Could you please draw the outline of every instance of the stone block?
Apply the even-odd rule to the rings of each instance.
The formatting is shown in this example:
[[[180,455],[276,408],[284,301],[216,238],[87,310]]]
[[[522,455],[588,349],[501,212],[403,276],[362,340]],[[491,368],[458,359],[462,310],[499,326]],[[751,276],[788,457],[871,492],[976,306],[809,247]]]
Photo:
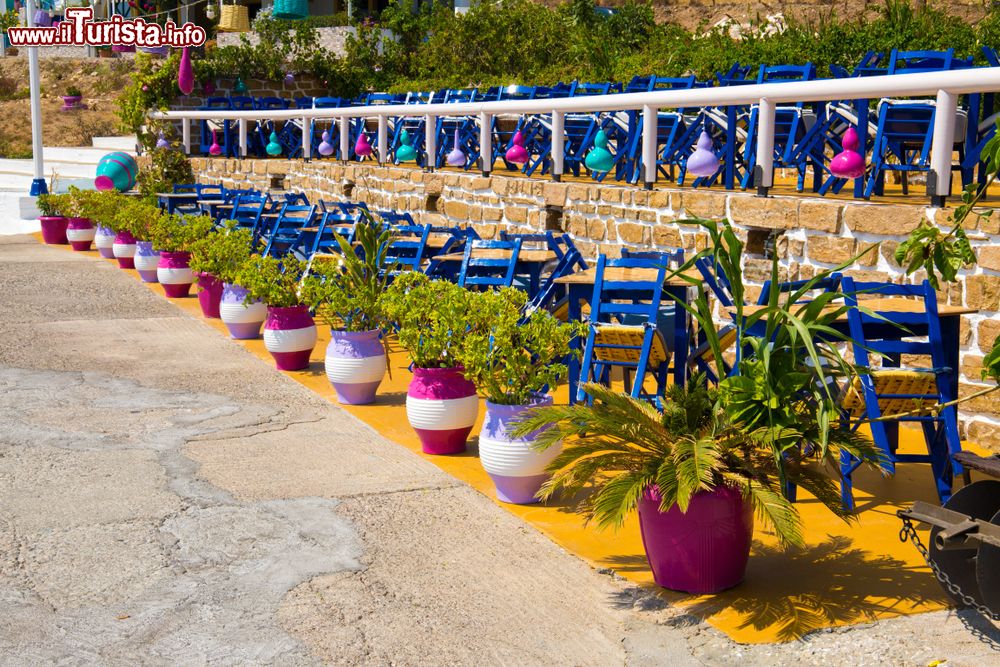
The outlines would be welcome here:
[[[851,259],[854,255],[858,243],[853,238],[846,238],[822,236],[813,236],[808,238],[806,246],[807,254],[810,260],[828,264],[839,264]]]
[[[1000,426],[981,420],[970,420],[966,425],[966,436],[969,441],[986,448],[995,453],[1000,452]]]
[[[590,240],[597,241],[602,241],[607,238],[608,228],[607,224],[604,220],[598,219],[590,219],[587,224],[587,236]]]
[[[844,222],[851,231],[891,236],[898,236],[907,234],[918,227],[924,218],[924,212],[922,208],[910,205],[875,205],[849,204],[844,206],[843,215]]]
[[[567,199],[576,202],[589,202],[591,198],[590,195],[590,189],[587,185],[577,184],[568,184],[567,189]]]
[[[448,200],[444,202],[443,212],[449,218],[461,221],[467,220],[469,216],[469,208],[467,204],[463,202],[454,200]]]
[[[800,201],[798,213],[798,226],[807,229],[827,232],[833,234],[839,234],[841,225],[841,211],[844,205],[838,202],[820,201],[807,201]]]
[[[602,185],[598,187],[601,202],[618,203],[622,202],[622,196],[623,192],[622,188],[618,187]]]
[[[544,202],[546,206],[564,206],[567,198],[568,185],[561,183],[549,182],[543,184],[543,192]]]
[[[1000,272],[1000,246],[994,245],[985,245],[978,248],[978,263],[982,268]]]
[[[977,330],[977,335],[978,347],[983,353],[987,353],[992,349],[994,342],[1000,335],[1000,319],[996,318],[988,318],[979,322]]]
[[[527,223],[527,209],[522,206],[508,206],[504,210],[504,214],[508,222],[519,224]]]
[[[995,311],[1000,310],[1000,276],[981,274],[966,276],[966,302],[969,307],[984,311]]]
[[[617,233],[619,240],[627,243],[636,244],[648,244],[650,241],[650,228],[644,225],[628,222],[624,222],[617,225]]]
[[[671,200],[670,193],[662,190],[655,190],[647,193],[648,195],[648,206],[657,209],[666,209],[670,208]]]
[[[683,242],[679,230],[674,226],[667,224],[658,224],[652,228],[652,241],[654,245],[661,246],[666,246],[672,248],[679,248],[683,246]]]
[[[723,219],[726,214],[726,195],[718,192],[705,192],[685,191],[680,198],[680,206],[683,210],[686,217],[690,218],[713,219]]]
[[[735,195],[730,198],[730,215],[734,223],[751,227],[767,229],[794,229],[798,221],[798,203],[795,199],[771,197],[759,197],[747,195]]]

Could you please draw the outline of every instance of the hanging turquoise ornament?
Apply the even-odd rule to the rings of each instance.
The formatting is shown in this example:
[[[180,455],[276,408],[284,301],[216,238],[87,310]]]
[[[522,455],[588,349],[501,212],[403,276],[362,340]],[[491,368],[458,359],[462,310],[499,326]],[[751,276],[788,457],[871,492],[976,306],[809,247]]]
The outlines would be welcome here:
[[[329,141],[330,137],[328,131],[324,131],[321,137],[321,141],[317,148],[318,153],[322,156],[326,157],[332,155],[336,149]]]
[[[241,77],[238,77],[234,85],[233,92],[239,94],[243,94],[247,92],[247,87]]]
[[[170,145],[168,141],[166,140],[163,132],[161,131],[158,136],[158,139],[156,143],[156,148],[161,149],[169,149]]]
[[[465,153],[460,149],[459,135],[459,131],[456,127],[454,134],[454,139],[453,150],[448,155],[446,160],[448,165],[456,167],[464,167],[467,160]]]
[[[585,165],[587,169],[593,172],[600,172],[605,173],[614,168],[615,161],[613,156],[607,148],[608,143],[608,139],[604,130],[599,130],[594,138],[592,150],[587,155],[585,161]]]
[[[265,148],[266,153],[271,156],[278,156],[282,154],[282,147],[278,140],[278,135],[273,130],[269,138],[269,142]]]
[[[524,146],[524,139],[522,133],[519,131],[514,134],[512,141],[512,145],[505,153],[505,161],[515,164],[524,164],[529,160],[529,155]]]
[[[686,171],[691,174],[698,177],[712,177],[717,173],[720,167],[720,162],[714,150],[713,142],[710,136],[706,131],[703,130],[696,144],[696,149],[689,157],[686,164]]]
[[[401,162],[414,161],[416,158],[416,151],[411,144],[412,144],[412,139],[407,131],[405,129],[401,132],[399,140],[401,145],[396,150],[396,161]]]
[[[216,130],[212,129],[212,143],[209,148],[209,154],[213,156],[217,156],[221,154],[222,150],[221,146],[218,144],[216,136]]]
[[[177,82],[180,92],[185,95],[190,95],[194,88],[194,79],[192,63],[188,47],[183,47],[178,68]]]

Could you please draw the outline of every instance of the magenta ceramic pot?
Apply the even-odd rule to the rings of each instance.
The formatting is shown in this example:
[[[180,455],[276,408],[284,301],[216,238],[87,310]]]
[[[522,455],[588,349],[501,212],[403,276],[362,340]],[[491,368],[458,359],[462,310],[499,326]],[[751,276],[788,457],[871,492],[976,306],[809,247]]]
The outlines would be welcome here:
[[[66,234],[67,239],[74,251],[85,251],[90,250],[93,241],[95,237],[96,231],[91,221],[86,218],[73,217],[68,219]]]
[[[665,588],[696,594],[710,594],[736,586],[743,581],[748,560],[753,532],[753,513],[751,503],[743,498],[739,490],[726,486],[720,486],[713,490],[698,492],[693,496],[685,514],[675,505],[666,512],[659,512],[660,494],[654,489],[648,490],[638,502],[640,530],[648,561],[657,584]]]
[[[482,465],[494,483],[498,499],[504,503],[527,504],[538,502],[536,494],[549,476],[545,469],[562,449],[557,445],[540,452],[531,448],[540,430],[520,438],[513,437],[510,432],[516,421],[524,417],[530,408],[552,405],[552,396],[538,396],[533,402],[522,405],[499,405],[486,400],[486,411],[479,439],[479,457]]]
[[[45,244],[68,244],[67,236],[68,218],[61,216],[41,216],[39,219],[43,240]]]
[[[478,400],[474,384],[463,376],[461,367],[443,368],[423,368],[413,367],[413,376],[407,392],[406,408],[408,420],[420,439],[424,453],[440,455],[456,454],[466,451],[466,442],[478,415]]]
[[[197,284],[199,288],[198,297],[200,307],[205,318],[220,318],[220,307],[223,288],[223,282],[211,274],[203,273],[198,274]]]
[[[130,232],[122,230],[117,233],[114,239],[112,247],[113,254],[118,262],[120,268],[125,269],[135,269],[134,258],[136,251],[136,240]]]
[[[184,252],[161,252],[157,268],[157,280],[163,286],[166,296],[173,298],[181,298],[189,296],[190,288],[194,280],[194,275],[189,266],[190,253]]]
[[[386,372],[386,359],[385,352],[378,330],[355,332],[332,330],[330,342],[327,347],[325,361],[325,368],[327,376],[335,390],[339,401],[345,404],[368,404],[374,401],[379,386]]]
[[[311,354],[317,341],[317,329],[307,307],[302,305],[287,307],[268,307],[264,328],[264,346],[272,355],[279,370],[290,371],[308,369]]]

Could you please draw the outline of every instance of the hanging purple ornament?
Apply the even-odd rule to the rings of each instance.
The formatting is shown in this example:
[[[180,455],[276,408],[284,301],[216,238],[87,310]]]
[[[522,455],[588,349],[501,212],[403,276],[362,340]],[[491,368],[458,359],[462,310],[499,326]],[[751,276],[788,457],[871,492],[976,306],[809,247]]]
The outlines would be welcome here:
[[[295,82],[295,78],[293,72],[287,72],[284,76],[283,80],[284,84],[290,86]]]
[[[359,157],[367,157],[371,156],[373,150],[365,132],[362,130],[357,140],[355,146],[355,154]]]
[[[857,150],[860,145],[859,137],[853,127],[849,127],[844,134],[842,142],[843,151],[836,155],[830,163],[830,170],[833,175],[842,178],[852,179],[861,177],[865,172],[865,159]]]
[[[218,144],[216,136],[216,130],[212,129],[212,143],[209,148],[209,154],[213,156],[217,156],[221,154],[222,150],[221,146]]]
[[[185,46],[182,50],[178,71],[177,79],[178,87],[182,94],[187,95],[191,94],[194,88],[194,80],[193,69],[189,49]]]
[[[321,141],[317,148],[318,153],[322,156],[326,157],[332,155],[336,149],[329,141],[330,138],[328,130],[322,133]]]
[[[694,176],[703,177],[710,177],[715,175],[718,171],[720,166],[720,162],[714,150],[713,142],[708,132],[702,131],[696,144],[696,149],[689,157],[686,164],[686,171]]]
[[[158,136],[158,139],[156,143],[156,148],[161,149],[169,149],[170,145],[168,141],[166,140],[163,132],[161,131]]]
[[[515,164],[525,164],[529,159],[529,155],[524,146],[524,139],[522,133],[519,131],[514,134],[512,141],[512,146],[506,151],[505,156],[506,161]]]
[[[454,140],[453,149],[447,156],[446,161],[448,165],[456,167],[464,167],[467,161],[467,157],[460,147],[459,134],[458,128],[456,128],[454,134]]]

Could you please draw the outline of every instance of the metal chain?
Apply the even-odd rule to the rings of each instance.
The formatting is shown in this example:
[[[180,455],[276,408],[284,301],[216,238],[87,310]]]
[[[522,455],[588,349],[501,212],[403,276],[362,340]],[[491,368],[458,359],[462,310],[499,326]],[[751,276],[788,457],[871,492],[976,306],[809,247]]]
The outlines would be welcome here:
[[[995,621],[1000,621],[1000,614],[994,612],[962,591],[957,584],[953,583],[947,574],[941,570],[929,556],[928,550],[921,541],[910,519],[906,517],[901,517],[903,524],[899,534],[900,541],[904,543],[909,539],[934,573],[936,577],[946,589],[950,593],[961,601],[966,606],[973,608],[985,617]]]

